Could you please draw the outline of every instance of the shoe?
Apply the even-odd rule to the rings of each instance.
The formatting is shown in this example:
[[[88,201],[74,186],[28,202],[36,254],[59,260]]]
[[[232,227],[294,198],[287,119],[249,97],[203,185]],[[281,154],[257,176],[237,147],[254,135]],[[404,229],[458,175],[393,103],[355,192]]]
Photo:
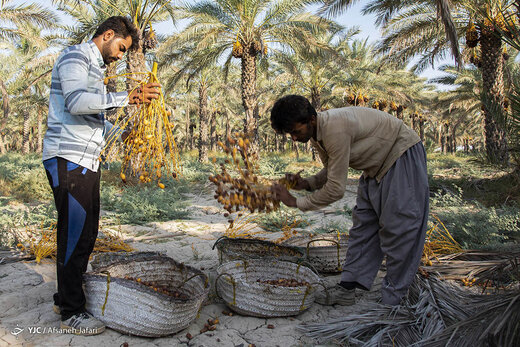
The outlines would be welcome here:
[[[105,325],[100,321],[85,311],[74,315],[68,319],[61,322],[61,329],[65,329],[67,333],[73,333],[73,334],[86,336],[95,335],[102,333],[105,329]]]
[[[319,291],[315,293],[315,300],[318,304],[329,306],[335,304],[345,306],[355,305],[355,289],[347,289],[337,283],[334,287],[330,287],[326,290]]]
[[[61,313],[60,307],[57,305],[53,304],[53,310],[56,314],[60,315]]]

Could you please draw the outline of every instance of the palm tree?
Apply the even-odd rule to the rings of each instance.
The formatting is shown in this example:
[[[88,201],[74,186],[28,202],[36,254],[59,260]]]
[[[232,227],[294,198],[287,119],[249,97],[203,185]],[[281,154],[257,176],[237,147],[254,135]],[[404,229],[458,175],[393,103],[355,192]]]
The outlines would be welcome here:
[[[327,32],[316,33],[316,40],[321,45],[310,49],[296,49],[294,54],[276,54],[275,58],[282,73],[278,78],[289,78],[295,82],[294,88],[300,88],[306,94],[310,96],[311,103],[316,110],[320,111],[322,106],[321,98],[324,90],[329,90],[333,87],[335,82],[341,74],[341,70],[347,68],[349,57],[342,54],[342,49],[351,39],[355,35],[359,32],[357,29],[350,30],[343,34],[338,27],[338,30]]]
[[[418,77],[409,71],[399,69],[394,65],[386,64],[382,59],[374,58],[376,54],[374,47],[364,41],[354,40],[341,45],[339,53],[348,64],[339,68],[333,73],[337,75],[332,88],[331,97],[322,105],[327,108],[332,107],[344,107],[350,105],[360,105],[369,106],[390,112],[395,113],[398,118],[403,119],[403,111],[405,107],[413,111],[427,105],[433,91],[432,87],[425,84],[425,79]]]
[[[459,65],[461,65],[457,31],[450,10],[450,3],[458,1],[440,0],[421,0],[417,1],[403,0],[388,0],[384,1],[370,0],[363,10],[363,14],[375,13],[377,16],[376,24],[385,26],[391,18],[395,16],[397,12],[403,8],[412,6],[419,9],[425,7],[429,8],[434,7],[436,14],[436,18],[440,19],[443,25],[446,39],[450,44],[452,54]],[[326,13],[330,15],[336,15],[346,10],[350,6],[359,1],[355,0],[322,0],[324,4],[321,10],[322,13]]]
[[[53,64],[56,58],[56,54],[42,54],[42,52],[46,52],[48,48],[52,47],[52,35],[48,40],[46,36],[42,36],[40,29],[32,25],[26,24],[24,27],[24,36],[19,41],[12,44],[12,53],[16,58],[16,62],[20,68],[18,73],[11,76],[13,87],[13,92],[16,96],[13,101],[13,107],[23,114],[23,129],[22,152],[27,154],[30,150],[29,143],[30,143],[31,113],[41,112],[42,108],[47,106],[47,93]]]
[[[30,24],[43,29],[49,29],[54,28],[59,21],[54,13],[36,4],[22,5],[8,5],[12,0],[2,0],[0,14],[0,41],[7,41],[16,40],[24,36],[23,25]]]
[[[460,37],[466,36],[467,47],[463,53],[464,61],[473,62],[479,67],[484,85],[482,90],[481,101],[484,106],[483,114],[486,132],[486,153],[490,161],[500,163],[507,163],[507,142],[503,124],[498,117],[494,116],[492,110],[502,108],[504,99],[503,78],[503,47],[499,32],[492,22],[503,22],[503,17],[500,13],[500,9],[509,8],[513,0],[490,1],[486,0],[461,0],[453,2],[453,20],[455,29]],[[431,64],[436,58],[447,56],[450,46],[445,38],[443,27],[438,25],[436,21],[436,8],[432,6],[418,6],[412,4],[401,8],[393,17],[384,22],[385,36],[380,45],[380,51],[386,54],[393,61],[404,63],[420,53],[421,57],[415,67],[415,71],[420,70]],[[378,10],[382,17],[384,8],[380,6]],[[475,47],[480,41],[480,47]]]
[[[503,56],[506,61],[507,78],[505,79],[507,96],[505,108],[505,116],[509,140],[510,150],[516,165],[516,169],[517,177],[520,173],[520,68],[518,62],[518,52],[520,52],[520,24],[517,19],[520,18],[520,1],[516,1],[511,7],[502,8],[500,12],[499,20],[494,22],[495,30],[499,32],[501,38],[511,49],[506,53]],[[515,54],[511,54],[513,49]]]
[[[103,20],[113,15],[130,16],[138,30],[139,40],[134,48],[127,53],[127,72],[134,73],[147,71],[145,54],[150,50],[155,48],[158,41],[155,31],[153,29],[152,24],[169,19],[174,19],[173,14],[173,8],[169,0],[119,0],[115,1],[103,0],[52,0],[71,14],[76,14],[82,24],[81,30],[75,30],[76,34],[76,39],[81,39],[83,32],[92,33]],[[83,18],[85,10],[75,10],[74,5],[87,4],[94,12]],[[127,85],[128,89],[132,89],[137,82],[127,79]],[[134,78],[141,79],[142,75],[135,74]]]
[[[258,137],[258,116],[255,112],[257,103],[256,86],[257,64],[258,59],[262,60],[267,57],[268,48],[274,51],[305,45],[309,46],[313,45],[311,31],[317,28],[325,29],[331,27],[332,23],[319,16],[304,12],[309,0],[219,0],[213,1],[203,0],[192,4],[185,5],[179,8],[179,18],[185,18],[190,20],[186,28],[173,40],[169,41],[164,49],[171,52],[168,56],[173,60],[186,52],[185,47],[193,47],[193,52],[189,51],[191,58],[182,66],[181,71],[195,67],[200,70],[205,66],[220,60],[224,61],[224,69],[228,70],[233,57],[240,59],[241,67],[241,74],[242,104],[245,112],[244,123],[244,132],[252,135],[252,143],[257,147]]]
[[[31,41],[36,45],[40,47],[46,45],[46,38],[35,37],[32,30],[26,30],[31,27],[35,28],[48,29],[54,28],[58,22],[56,15],[52,12],[36,4],[22,5],[10,5],[11,0],[2,0],[0,14],[0,42],[4,42],[6,49],[11,50],[13,42],[19,42],[24,38],[31,37]],[[5,129],[7,125],[9,113],[11,109],[10,104],[8,88],[6,80],[11,79],[13,74],[23,68],[24,64],[17,64],[18,62],[9,58],[2,61],[5,68],[14,67],[6,62],[11,60],[16,67],[11,70],[11,72],[4,75],[0,75],[0,89],[2,100],[2,106],[3,116],[0,122],[0,128]],[[0,136],[0,153],[4,154],[6,149],[3,132]]]

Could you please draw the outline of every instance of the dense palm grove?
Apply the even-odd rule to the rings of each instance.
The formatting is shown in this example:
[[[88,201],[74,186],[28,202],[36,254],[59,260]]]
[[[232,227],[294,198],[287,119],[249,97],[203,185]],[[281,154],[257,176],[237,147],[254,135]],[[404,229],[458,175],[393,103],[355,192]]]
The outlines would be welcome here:
[[[337,14],[347,11],[354,1],[342,0],[307,1],[303,0],[196,0],[184,2],[157,0],[54,0],[50,9],[35,3],[19,5],[9,0],[2,0],[0,15],[1,66],[0,71],[1,122],[0,151],[40,152],[45,126],[51,69],[60,50],[67,46],[89,40],[100,22],[113,15],[129,15],[139,29],[140,41],[137,50],[129,52],[122,62],[107,69],[107,74],[132,73],[149,70],[152,61],[159,62],[159,77],[176,125],[175,136],[182,151],[197,149],[200,161],[208,161],[208,151],[216,149],[216,143],[236,131],[248,133],[255,145],[264,151],[308,150],[273,132],[269,123],[269,111],[275,99],[287,93],[301,94],[307,97],[318,110],[355,105],[377,108],[399,117],[416,130],[428,148],[449,152],[459,150],[480,152],[492,163],[520,165],[520,121],[519,110],[520,72],[517,58],[520,41],[520,1],[489,0],[451,1],[451,11],[445,1],[364,1],[364,12],[374,14],[383,34],[381,41],[371,45],[358,38],[358,29],[341,26],[333,19]],[[430,82],[417,74],[432,65],[443,71],[443,75]],[[134,82],[122,78],[109,80],[108,90],[130,88]],[[154,26],[165,21],[170,23],[171,32],[165,34],[154,32]],[[454,65],[437,66],[438,59],[453,57]],[[64,13],[71,19],[72,25],[59,22]],[[445,91],[438,91],[431,82],[446,85]]]

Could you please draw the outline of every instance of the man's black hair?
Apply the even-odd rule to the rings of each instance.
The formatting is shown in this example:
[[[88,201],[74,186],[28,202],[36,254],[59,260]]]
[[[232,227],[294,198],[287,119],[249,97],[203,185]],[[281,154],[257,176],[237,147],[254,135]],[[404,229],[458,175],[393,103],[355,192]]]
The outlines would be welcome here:
[[[97,29],[93,37],[95,38],[101,35],[108,30],[114,30],[115,36],[125,38],[129,36],[132,38],[132,44],[129,49],[134,49],[138,46],[139,37],[138,30],[132,22],[128,17],[118,16],[112,16],[105,20]]]
[[[293,130],[295,123],[309,123],[313,115],[317,117],[317,113],[315,109],[305,97],[298,95],[287,95],[276,101],[271,111],[271,125],[274,130],[279,133],[289,133]]]

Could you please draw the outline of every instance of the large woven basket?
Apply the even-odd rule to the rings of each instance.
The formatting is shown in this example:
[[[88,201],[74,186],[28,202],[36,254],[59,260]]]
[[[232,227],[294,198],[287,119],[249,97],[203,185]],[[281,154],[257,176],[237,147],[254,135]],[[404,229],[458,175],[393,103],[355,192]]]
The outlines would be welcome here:
[[[94,261],[93,267],[94,271],[84,275],[86,300],[86,309],[97,318],[104,322],[106,326],[123,333],[141,336],[156,337],[173,334],[187,327],[196,317],[203,302],[207,297],[209,290],[207,278],[201,271],[178,262],[166,256],[155,253],[141,253],[105,255],[100,260]],[[159,287],[173,289],[183,296],[176,297],[158,292],[142,282],[153,282]],[[141,281],[125,279],[127,276]]]
[[[312,237],[299,235],[290,238],[283,242],[284,245],[300,248],[306,255],[308,261],[318,272],[327,273],[341,272],[346,256],[348,240],[348,236],[342,233],[338,239],[338,234],[326,234]]]
[[[321,284],[319,277],[309,268],[292,262],[278,261],[273,259],[269,260],[252,259],[250,260],[240,260],[228,262],[219,266],[217,270],[217,277],[215,283],[217,296],[223,299],[228,306],[235,312],[249,316],[264,317],[280,317],[296,315],[309,308],[314,302],[315,287]],[[308,285],[293,287],[286,287],[258,282],[256,280],[278,280],[282,278],[292,279],[302,282],[308,282]]]
[[[216,247],[219,253],[219,260],[220,264],[230,261],[244,259],[259,259],[268,257],[280,260],[300,263],[305,260],[305,254],[303,250],[298,248],[274,243],[269,241],[254,239],[220,237],[213,246],[213,250]]]

